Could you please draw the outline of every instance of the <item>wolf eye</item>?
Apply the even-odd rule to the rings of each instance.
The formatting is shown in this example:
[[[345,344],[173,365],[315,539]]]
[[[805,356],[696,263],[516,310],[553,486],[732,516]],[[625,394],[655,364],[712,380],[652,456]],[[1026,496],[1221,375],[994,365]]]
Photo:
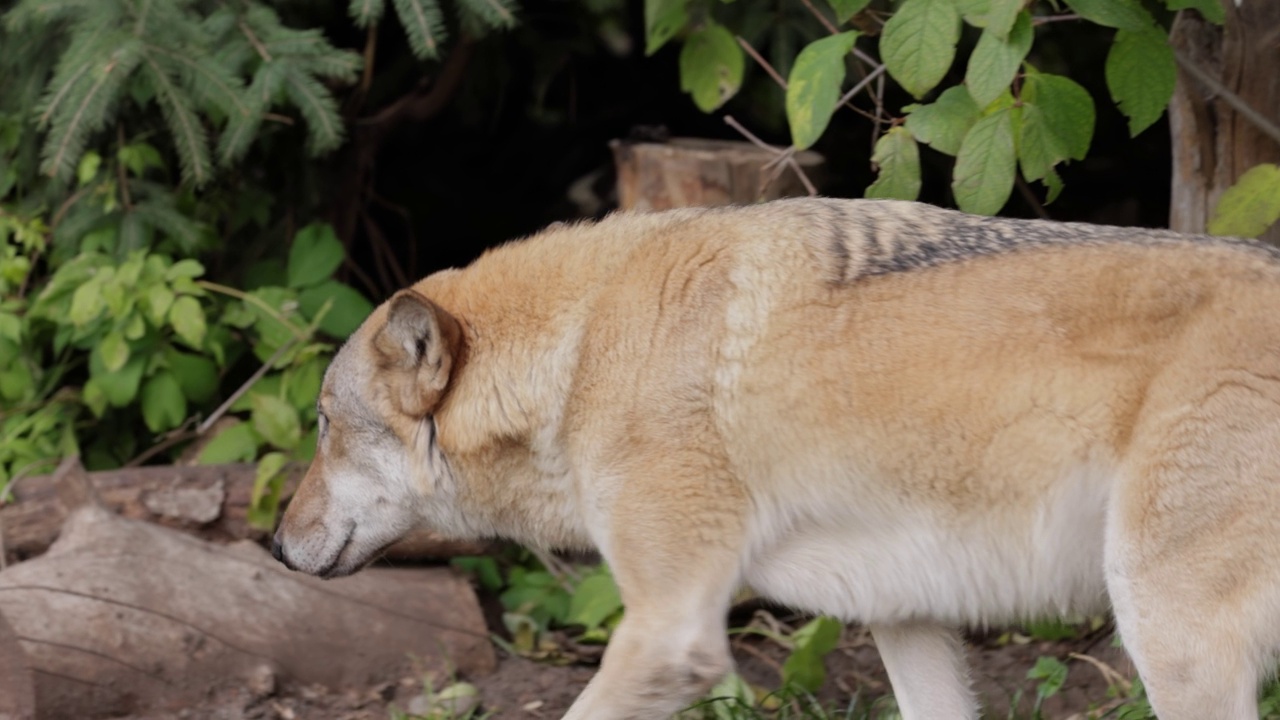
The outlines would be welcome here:
[[[327,417],[322,411],[318,411],[318,438],[324,438],[327,433],[328,425],[328,421]]]

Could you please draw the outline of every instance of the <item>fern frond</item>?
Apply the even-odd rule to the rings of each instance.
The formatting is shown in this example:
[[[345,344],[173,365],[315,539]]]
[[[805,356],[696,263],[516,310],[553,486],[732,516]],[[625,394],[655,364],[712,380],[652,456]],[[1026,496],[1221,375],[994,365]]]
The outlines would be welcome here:
[[[159,232],[175,243],[182,252],[191,252],[197,250],[204,235],[202,225],[172,206],[172,192],[168,194],[136,203],[133,208],[132,214],[138,217],[147,226]]]
[[[198,188],[202,186],[210,179],[212,172],[206,132],[192,106],[192,100],[176,82],[174,77],[158,62],[154,55],[144,55],[144,68],[155,90],[163,115],[173,137],[173,141],[178,154],[183,179]]]
[[[115,253],[118,258],[122,259],[130,252],[150,246],[150,229],[142,218],[135,211],[125,211],[121,218],[116,236]]]
[[[323,34],[315,30],[302,30],[286,29],[274,35],[264,43],[269,53],[275,58],[286,59],[305,64],[312,74],[349,83],[354,81],[359,74],[362,64],[362,58],[357,53],[341,50],[330,44]]]
[[[405,30],[412,52],[420,59],[438,59],[442,45],[446,38],[446,30],[440,8],[436,0],[393,0],[399,18]]]
[[[288,66],[284,75],[284,89],[290,100],[300,111],[308,124],[308,149],[314,157],[339,147],[343,140],[343,125],[338,112],[337,104],[330,92],[320,82],[300,68]]]
[[[106,27],[91,28],[87,27],[72,32],[66,51],[61,56],[41,101],[36,107],[37,123],[41,126],[46,125],[73,91],[93,68],[106,65],[126,38]]]
[[[234,31],[238,18],[237,13],[229,6],[223,5],[205,17],[201,22],[202,33],[213,42],[217,44]]]
[[[458,8],[464,22],[474,34],[479,35],[489,30],[496,29],[509,29],[515,26],[517,21],[516,14],[518,7],[514,0],[458,0]]]
[[[142,53],[136,42],[127,42],[117,48],[104,63],[94,65],[81,75],[53,114],[51,128],[44,143],[41,171],[56,178],[65,179],[71,175],[83,152],[88,136],[104,126],[128,77],[138,65]]]
[[[353,22],[362,29],[366,29],[371,25],[379,22],[385,10],[384,0],[350,0],[348,11]]]
[[[4,26],[10,32],[23,32],[35,27],[67,19],[73,19],[83,15],[88,11],[96,13],[106,12],[114,14],[119,8],[113,3],[103,3],[99,0],[23,0],[4,14]],[[102,24],[110,24],[113,18],[98,16]]]
[[[248,90],[248,96],[251,102],[264,109],[270,107],[276,100],[280,98],[284,87],[287,63],[276,61],[263,63],[255,73]]]
[[[251,113],[242,80],[211,56],[202,52],[183,52],[155,45],[146,45],[148,52],[159,55],[181,68],[186,85],[201,101],[217,108],[229,117],[246,117]]]

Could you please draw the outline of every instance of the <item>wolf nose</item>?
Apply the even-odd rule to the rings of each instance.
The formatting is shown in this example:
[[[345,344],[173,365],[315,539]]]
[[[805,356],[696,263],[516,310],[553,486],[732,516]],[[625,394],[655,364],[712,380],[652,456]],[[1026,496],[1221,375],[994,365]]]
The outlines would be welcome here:
[[[280,534],[278,531],[273,537],[271,545],[271,553],[274,559],[287,565],[284,559],[282,545],[280,541]]]

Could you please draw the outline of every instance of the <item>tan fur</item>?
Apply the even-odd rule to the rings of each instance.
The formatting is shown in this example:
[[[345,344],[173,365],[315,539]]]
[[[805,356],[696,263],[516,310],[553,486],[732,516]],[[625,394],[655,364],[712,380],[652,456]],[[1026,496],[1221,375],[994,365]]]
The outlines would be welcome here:
[[[387,543],[418,523],[457,536],[502,536],[540,547],[597,548],[611,564],[627,607],[599,674],[569,713],[569,718],[662,718],[695,699],[730,668],[723,618],[733,592],[744,583],[783,603],[872,625],[906,719],[976,717],[953,628],[1112,607],[1161,718],[1255,718],[1254,685],[1280,646],[1280,269],[1274,254],[1253,244],[1129,229],[977,218],[910,203],[800,199],[744,208],[613,216],[595,225],[561,226],[490,252],[466,269],[433,274],[377,310],[339,353],[326,377],[320,405],[327,419],[316,459],[277,534],[286,563],[309,572],[335,576],[356,571]]]

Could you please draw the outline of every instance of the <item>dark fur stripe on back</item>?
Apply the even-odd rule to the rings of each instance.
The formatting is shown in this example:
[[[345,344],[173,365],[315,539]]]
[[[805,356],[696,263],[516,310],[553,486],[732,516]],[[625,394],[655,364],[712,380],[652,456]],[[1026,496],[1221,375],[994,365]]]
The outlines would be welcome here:
[[[919,203],[874,200],[798,199],[782,201],[778,205],[809,205],[795,216],[811,219],[821,230],[814,235],[832,267],[829,276],[837,282],[849,282],[866,277],[928,268],[969,259],[1053,246],[1122,243],[1145,245],[1196,244],[1238,248],[1243,251],[1257,253],[1273,261],[1280,261],[1280,248],[1242,239],[1180,234],[1165,230],[1034,220],[1022,220],[976,216]]]

